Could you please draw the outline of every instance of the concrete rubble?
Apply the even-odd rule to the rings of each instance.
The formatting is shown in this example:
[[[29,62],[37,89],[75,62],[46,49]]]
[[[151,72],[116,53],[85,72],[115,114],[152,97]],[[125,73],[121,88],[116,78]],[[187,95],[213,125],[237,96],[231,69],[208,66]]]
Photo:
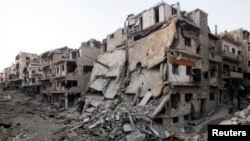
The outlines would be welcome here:
[[[231,118],[232,119],[228,119],[220,122],[220,125],[250,125],[250,105],[249,103],[248,107],[245,108],[240,111],[235,112]]]

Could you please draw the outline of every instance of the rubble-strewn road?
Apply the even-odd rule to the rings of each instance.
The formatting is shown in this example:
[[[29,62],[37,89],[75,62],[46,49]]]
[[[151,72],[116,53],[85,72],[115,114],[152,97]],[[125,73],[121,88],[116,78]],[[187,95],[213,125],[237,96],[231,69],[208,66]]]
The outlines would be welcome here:
[[[60,137],[61,139],[63,135],[59,135],[57,131],[60,129],[62,125],[58,124],[57,124],[53,121],[54,119],[43,116],[42,117],[42,112],[39,112],[39,108],[41,108],[41,106],[38,102],[33,99],[22,94],[17,91],[12,91],[6,92],[5,90],[4,95],[10,95],[11,99],[5,101],[0,102],[0,125],[4,125],[0,127],[0,140],[3,141],[17,141],[21,140],[32,141],[34,140],[39,141],[47,141],[60,140]]]

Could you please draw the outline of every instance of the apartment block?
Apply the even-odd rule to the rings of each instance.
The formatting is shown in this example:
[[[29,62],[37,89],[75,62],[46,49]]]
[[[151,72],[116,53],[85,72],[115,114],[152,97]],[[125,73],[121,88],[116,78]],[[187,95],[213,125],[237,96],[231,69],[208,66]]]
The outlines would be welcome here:
[[[50,51],[44,52],[46,53],[41,54],[41,58],[43,74],[43,78],[41,79],[42,85],[42,93],[45,100],[51,103],[56,104],[62,105],[66,108],[74,106],[76,103],[78,98],[80,98],[82,91],[84,91],[90,78],[90,74],[92,70],[94,62],[96,58],[100,53],[100,49],[101,43],[93,39],[92,39],[87,42],[82,43],[80,48],[76,50],[66,47],[60,48]]]

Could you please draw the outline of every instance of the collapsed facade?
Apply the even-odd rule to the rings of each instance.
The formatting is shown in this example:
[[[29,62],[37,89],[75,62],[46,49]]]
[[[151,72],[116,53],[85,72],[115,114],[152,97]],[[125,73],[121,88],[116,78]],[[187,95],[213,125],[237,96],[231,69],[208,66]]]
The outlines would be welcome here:
[[[106,99],[112,99],[121,94],[132,95],[139,95],[140,99],[147,97],[155,99],[166,97],[162,104],[158,103],[161,107],[155,107],[155,111],[151,115],[158,123],[171,124],[187,121],[191,119],[195,119],[207,113],[218,105],[218,100],[220,91],[219,76],[217,69],[221,69],[221,56],[219,52],[219,37],[211,33],[208,28],[207,19],[207,14],[203,11],[199,9],[189,12],[180,11],[179,4],[171,6],[163,2],[136,15],[129,15],[126,21],[126,26],[109,35],[106,40],[106,45],[104,45],[103,53],[98,58],[98,62],[95,63],[89,85],[89,91],[85,96],[102,93]],[[213,50],[208,49],[213,48]]]
[[[77,50],[69,49],[71,48],[65,47],[59,48],[52,51],[48,51],[42,54],[41,53],[41,58],[43,74],[43,78],[41,79],[42,85],[42,93],[46,101],[56,104],[62,104],[66,108],[71,107],[75,105],[82,92],[86,87],[89,80],[95,58],[99,55],[101,43],[93,39],[92,39],[85,43],[82,43],[81,47]]]

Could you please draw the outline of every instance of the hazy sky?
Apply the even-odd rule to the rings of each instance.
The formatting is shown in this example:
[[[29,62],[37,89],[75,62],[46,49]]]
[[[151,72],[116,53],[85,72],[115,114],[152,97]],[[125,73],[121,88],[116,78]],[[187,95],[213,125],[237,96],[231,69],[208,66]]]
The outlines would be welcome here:
[[[44,51],[66,46],[73,48],[79,48],[82,41],[86,41],[91,38],[95,38],[101,40],[107,36],[110,33],[116,30],[117,28],[122,27],[127,15],[133,13],[137,13],[156,4],[162,0],[0,0],[0,71],[14,62],[16,55],[21,51],[41,54]],[[203,9],[209,15],[208,20],[211,31],[214,31],[214,25],[217,24],[219,31],[230,30],[242,27],[250,31],[250,8],[249,10],[250,0],[179,0],[181,6],[181,10],[190,11],[197,8]],[[177,2],[177,0],[165,0],[168,4],[173,4]]]

